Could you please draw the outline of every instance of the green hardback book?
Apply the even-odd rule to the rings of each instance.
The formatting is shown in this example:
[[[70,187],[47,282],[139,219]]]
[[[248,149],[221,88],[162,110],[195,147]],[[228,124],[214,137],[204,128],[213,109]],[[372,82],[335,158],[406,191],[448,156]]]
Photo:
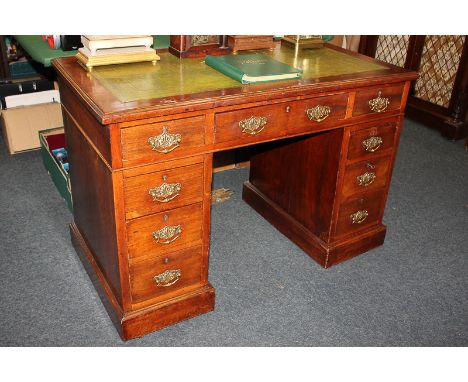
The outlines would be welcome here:
[[[260,54],[238,54],[240,55],[205,56],[205,63],[211,67],[228,76],[244,84],[250,83],[274,81],[298,78],[302,75],[302,70]]]

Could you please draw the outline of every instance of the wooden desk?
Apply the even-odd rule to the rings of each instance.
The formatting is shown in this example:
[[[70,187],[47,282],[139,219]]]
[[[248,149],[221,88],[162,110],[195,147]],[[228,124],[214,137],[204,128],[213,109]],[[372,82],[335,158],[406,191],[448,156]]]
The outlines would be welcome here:
[[[146,63],[96,68],[88,74],[71,58],[56,59],[53,64],[58,73],[70,160],[74,215],[71,231],[73,242],[98,289],[111,317],[123,339],[130,339],[214,309],[214,290],[208,281],[208,263],[210,228],[210,200],[213,152],[262,143],[251,161],[250,181],[244,184],[243,199],[325,268],[383,244],[386,230],[382,219],[410,82],[417,74],[329,46],[320,50],[304,50],[298,56],[288,46],[262,52],[304,69],[303,79],[252,85],[242,85],[206,66],[201,59],[180,59],[163,53],[156,67]]]

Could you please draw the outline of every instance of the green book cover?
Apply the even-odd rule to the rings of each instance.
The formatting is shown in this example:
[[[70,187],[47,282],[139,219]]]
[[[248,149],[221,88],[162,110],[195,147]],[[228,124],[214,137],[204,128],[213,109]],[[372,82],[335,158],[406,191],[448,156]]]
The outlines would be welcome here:
[[[244,84],[249,83],[264,82],[298,78],[302,75],[302,70],[260,54],[240,54],[238,55],[210,56],[205,56],[205,63],[211,67],[228,76]]]

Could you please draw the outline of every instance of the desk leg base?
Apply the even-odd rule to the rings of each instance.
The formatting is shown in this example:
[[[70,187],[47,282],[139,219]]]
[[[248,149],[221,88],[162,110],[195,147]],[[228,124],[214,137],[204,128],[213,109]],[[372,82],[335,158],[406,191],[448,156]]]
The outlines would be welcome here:
[[[128,340],[140,337],[151,332],[179,322],[214,310],[215,296],[215,289],[209,284],[189,293],[150,306],[139,310],[124,312],[115,296],[98,264],[95,260],[92,252],[76,225],[73,222],[70,226],[70,230],[72,242],[77,253],[114,325],[123,340]]]
[[[125,314],[121,322],[122,329],[121,334],[122,339],[127,340],[144,336],[146,334],[197,316],[214,310],[215,296],[215,289],[209,284],[191,293],[174,298],[138,311],[131,312]]]
[[[325,242],[308,230],[278,205],[266,196],[259,190],[249,182],[245,182],[243,188],[243,200],[261,215],[277,229],[297,245],[322,266],[326,268],[344,261],[383,244],[386,232],[386,227],[381,224],[372,227],[365,231],[344,240],[328,243]]]

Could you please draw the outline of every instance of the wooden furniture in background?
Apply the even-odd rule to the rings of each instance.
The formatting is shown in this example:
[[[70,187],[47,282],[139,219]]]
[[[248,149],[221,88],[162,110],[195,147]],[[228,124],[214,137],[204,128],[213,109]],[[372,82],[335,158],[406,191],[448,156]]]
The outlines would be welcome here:
[[[408,99],[407,116],[439,130],[446,137],[450,139],[461,139],[467,134],[468,102],[468,39],[464,36],[411,36],[407,35],[397,36],[380,35],[382,36],[362,36],[360,45],[359,52],[397,66],[417,71],[420,75],[418,80],[412,85]]]
[[[291,48],[279,46],[267,53],[275,59],[304,68],[302,79],[258,84],[242,85],[194,59],[179,60],[164,53],[156,67],[146,63],[116,66],[112,71],[97,67],[92,73],[85,72],[73,58],[56,59],[54,63],[59,79],[73,190],[74,221],[71,227],[72,240],[122,338],[128,340],[214,309],[214,289],[208,281],[208,262],[210,230],[210,201],[213,153],[243,146],[259,145],[251,160],[250,180],[244,184],[243,199],[322,266],[329,267],[384,243],[386,229],[382,220],[409,87],[417,73],[377,63],[372,59],[331,46],[317,50],[303,50],[297,54]],[[142,90],[138,81],[153,85]],[[183,81],[188,74],[193,81]],[[254,233],[256,227],[246,227]]]
[[[244,50],[267,49],[271,49],[276,45],[273,39],[273,35],[228,35],[227,38],[229,47],[232,51],[234,53],[238,51]]]
[[[231,53],[231,49],[227,45],[227,35],[170,35],[170,41],[169,52],[180,58],[188,58],[203,57],[207,55],[222,55]]]

